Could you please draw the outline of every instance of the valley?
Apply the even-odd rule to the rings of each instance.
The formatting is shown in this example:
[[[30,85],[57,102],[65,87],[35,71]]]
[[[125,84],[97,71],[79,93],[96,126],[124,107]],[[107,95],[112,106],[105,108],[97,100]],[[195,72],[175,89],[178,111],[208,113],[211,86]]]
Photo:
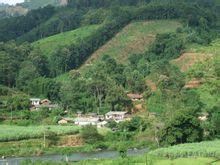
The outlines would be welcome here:
[[[18,5],[28,10],[27,14],[19,16],[0,19],[0,164],[34,164],[38,165],[71,164],[107,164],[111,165],[130,164],[170,165],[193,164],[200,165],[211,164],[215,165],[219,164],[220,108],[220,45],[218,1],[214,0],[207,1],[201,0],[188,1],[140,0],[120,0],[110,1],[90,0],[80,1],[76,0],[62,1],[53,0],[43,1],[30,0]]]

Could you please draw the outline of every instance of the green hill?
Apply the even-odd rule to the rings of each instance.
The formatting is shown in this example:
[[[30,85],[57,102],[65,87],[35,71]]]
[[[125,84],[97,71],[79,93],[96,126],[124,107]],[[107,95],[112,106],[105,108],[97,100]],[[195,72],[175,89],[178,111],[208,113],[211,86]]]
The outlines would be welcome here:
[[[62,33],[52,36],[39,40],[33,43],[34,48],[35,47],[39,47],[43,53],[44,55],[49,56],[58,48],[70,45],[71,44],[75,43],[80,40],[91,35],[99,26],[97,25],[91,25],[89,26],[83,27],[78,29]]]
[[[131,54],[137,53],[141,53],[145,52],[148,48],[148,47],[153,41],[156,35],[156,34],[161,33],[173,32],[179,27],[181,27],[181,25],[178,21],[170,20],[157,20],[155,21],[143,21],[133,22],[128,25],[122,29],[119,33],[103,46],[94,53],[91,56],[80,69],[81,71],[86,70],[89,63],[95,62],[103,55],[108,54],[106,55],[111,55],[113,57],[118,61],[123,63],[127,61],[128,56]],[[51,47],[50,42],[57,40],[57,41],[61,41],[59,35],[56,35],[39,41],[34,43],[35,46],[39,45],[42,50],[47,54],[50,54],[53,49],[51,49],[58,46],[56,45]],[[56,79],[63,82],[67,80],[68,80],[68,73],[62,75],[57,77]],[[85,29],[77,29],[80,31],[85,34],[86,34],[84,30]],[[63,36],[62,41],[67,41],[68,39]],[[90,26],[90,28],[94,27],[94,28],[98,26]],[[78,31],[74,30],[73,33]],[[87,33],[88,35],[88,30]],[[80,33],[79,36],[81,35]]]
[[[117,61],[122,62],[126,62],[127,58],[130,54],[136,54],[145,52],[150,44],[155,38],[156,34],[160,33],[164,33],[173,32],[179,27],[181,27],[181,25],[178,21],[170,20],[157,20],[153,21],[143,21],[135,22],[131,23],[128,25],[126,27],[107,43],[99,49],[93,54],[92,54],[90,59],[87,60],[86,64],[90,63],[98,58],[103,55],[109,55],[115,58]]]

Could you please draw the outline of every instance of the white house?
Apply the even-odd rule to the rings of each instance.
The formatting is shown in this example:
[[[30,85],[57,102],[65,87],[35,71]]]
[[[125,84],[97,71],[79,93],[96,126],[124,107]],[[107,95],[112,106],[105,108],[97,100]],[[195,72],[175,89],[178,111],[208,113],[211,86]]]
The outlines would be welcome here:
[[[118,121],[124,120],[125,116],[127,112],[123,111],[112,111],[108,112],[105,116],[106,120],[112,120],[110,119],[115,120],[120,120]]]
[[[31,103],[32,106],[36,106],[40,105],[40,103],[41,99],[37,98],[32,98],[30,99]]]
[[[60,107],[56,104],[52,104],[50,100],[46,99],[42,100],[38,98],[31,98],[30,101],[31,101],[31,105],[30,109],[33,110],[38,110],[42,108],[48,108],[50,110],[57,108],[58,108]]]
[[[84,117],[78,117],[74,119],[74,123],[77,125],[83,126],[88,125],[97,125],[100,121],[100,119],[99,118],[91,117],[90,118]]]

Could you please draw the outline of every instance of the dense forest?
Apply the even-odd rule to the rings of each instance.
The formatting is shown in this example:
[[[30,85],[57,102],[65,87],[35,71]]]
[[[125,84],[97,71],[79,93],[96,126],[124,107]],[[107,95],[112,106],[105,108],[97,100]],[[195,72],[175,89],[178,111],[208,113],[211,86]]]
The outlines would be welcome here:
[[[29,96],[47,98],[62,105],[63,109],[73,112],[81,111],[85,113],[92,112],[103,114],[109,111],[132,110],[133,104],[126,94],[130,92],[143,94],[147,104],[153,112],[159,113],[160,121],[164,121],[164,126],[160,133],[160,142],[164,145],[172,145],[187,142],[194,142],[219,137],[220,131],[218,127],[220,115],[220,105],[216,100],[211,107],[204,104],[196,90],[188,90],[184,88],[188,76],[170,62],[184,53],[188,46],[194,44],[206,46],[219,37],[218,8],[214,0],[145,0],[70,0],[66,7],[57,7],[49,6],[29,11],[26,15],[0,20],[0,94],[1,98],[0,105],[2,110],[12,109],[16,111],[25,109],[29,104],[27,100]],[[86,70],[81,72],[79,68],[92,54],[117,34],[122,29],[131,22],[138,21],[161,20],[178,20],[183,25],[172,33],[157,34],[154,41],[150,45],[149,49],[143,53],[130,55],[126,64],[119,62],[107,54],[103,56]],[[33,46],[32,42],[37,41],[43,38],[90,25],[100,25],[97,29],[89,36],[80,41],[58,49],[50,56],[44,55],[41,49]],[[216,63],[212,67],[213,85],[213,98],[219,96],[219,79],[220,73],[219,58],[216,58]],[[158,80],[156,93],[146,83],[146,77],[153,76]],[[210,119],[203,125],[197,120],[198,115],[204,112],[210,112]],[[190,76],[194,78],[206,78],[206,73],[199,69],[191,71]],[[69,77],[69,81],[65,82],[57,81],[56,77],[66,73]],[[125,125],[126,130],[133,129]],[[18,91],[12,94],[10,90]],[[203,135],[204,129],[208,134]],[[13,103],[14,107],[9,107]]]

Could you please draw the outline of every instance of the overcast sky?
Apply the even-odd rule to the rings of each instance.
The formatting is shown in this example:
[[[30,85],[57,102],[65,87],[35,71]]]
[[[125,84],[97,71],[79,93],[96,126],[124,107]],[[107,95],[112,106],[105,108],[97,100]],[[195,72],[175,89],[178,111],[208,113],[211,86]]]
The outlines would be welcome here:
[[[25,0],[0,0],[0,3],[6,3],[12,5],[16,4],[17,3],[23,2]]]

